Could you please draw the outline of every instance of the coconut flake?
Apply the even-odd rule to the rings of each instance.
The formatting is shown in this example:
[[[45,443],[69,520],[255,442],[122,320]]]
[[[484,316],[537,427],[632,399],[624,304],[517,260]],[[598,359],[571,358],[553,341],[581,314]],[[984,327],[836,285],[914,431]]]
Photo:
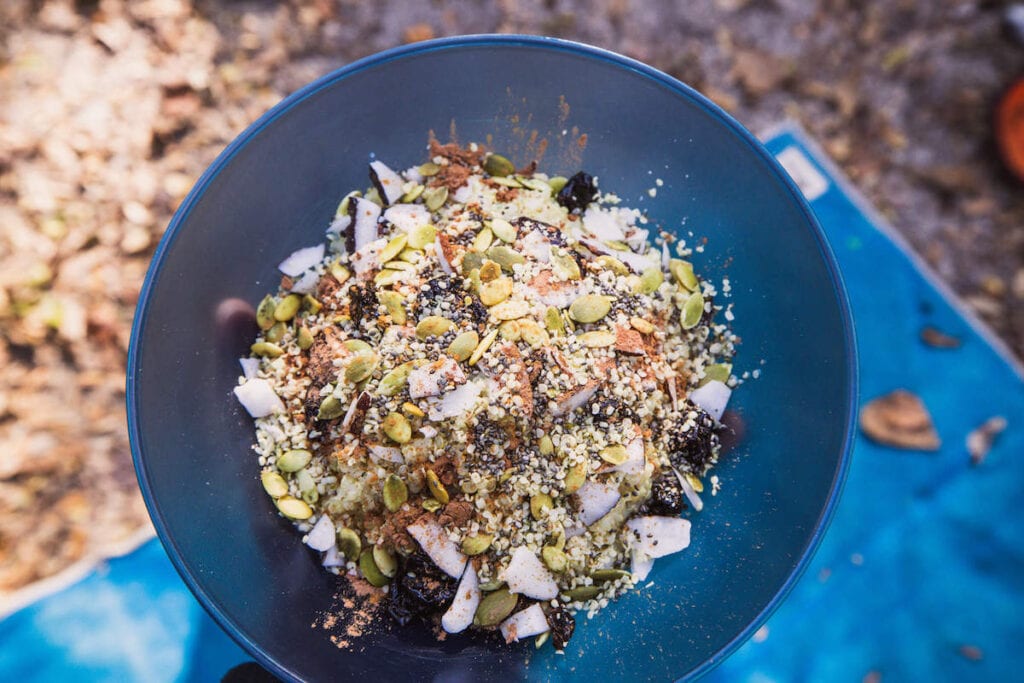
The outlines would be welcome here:
[[[399,204],[391,207],[384,211],[383,215],[384,219],[390,223],[396,228],[406,233],[410,233],[417,228],[423,225],[429,224],[431,220],[431,215],[424,205],[418,204]]]
[[[552,416],[559,417],[565,415],[586,404],[593,396],[597,391],[600,385],[597,381],[592,381],[568,395],[561,398],[552,412]]]
[[[612,212],[597,206],[592,205],[587,208],[582,217],[583,226],[586,231],[603,241],[622,241],[625,237],[623,227]]]
[[[628,232],[624,240],[627,245],[635,252],[642,253],[646,252],[649,245],[648,239],[649,235],[649,231],[644,229],[634,228]]]
[[[450,357],[446,356],[436,361],[413,369],[408,375],[408,385],[410,398],[415,399],[439,395],[450,384],[456,386],[466,382],[465,374],[457,361]]]
[[[638,549],[644,554],[652,558],[659,558],[685,549],[690,544],[690,522],[683,518],[660,516],[644,516],[633,518],[627,522],[627,527],[633,532],[631,540],[633,547]]]
[[[313,270],[308,270],[291,286],[290,292],[298,294],[309,294],[315,291],[320,279],[319,274]]]
[[[255,358],[240,358],[239,363],[246,379],[252,379],[256,377],[259,365],[259,359]]]
[[[507,618],[500,626],[501,633],[507,643],[517,642],[521,639],[541,634],[551,630],[546,617],[539,603],[534,603],[529,607],[514,614]]]
[[[368,450],[370,459],[377,464],[384,462],[394,464],[405,464],[404,458],[400,449],[395,447],[391,447],[376,445],[369,445]]]
[[[435,254],[439,262],[439,264],[442,270],[446,275],[450,276],[454,274],[451,264],[447,260],[440,239],[440,234],[435,239],[434,245],[435,247]]]
[[[637,437],[626,444],[625,448],[627,455],[627,459],[609,471],[615,471],[622,472],[628,475],[636,475],[643,471],[646,464],[644,453],[644,443],[643,438]]]
[[[681,474],[678,470],[673,467],[673,470],[688,501],[696,512],[700,512],[703,508],[703,503],[701,499],[686,477]]]
[[[668,273],[669,271],[671,259],[669,247],[667,239],[662,243],[661,256],[661,260],[662,270]]]
[[[375,203],[360,197],[351,197],[350,201],[349,210],[352,221],[347,228],[346,243],[349,253],[353,254],[359,251],[369,244],[378,239],[378,223],[381,213],[381,207]]]
[[[547,264],[550,260],[551,242],[546,238],[537,230],[531,230],[522,239],[522,249],[525,254],[539,262]]]
[[[237,398],[242,405],[253,418],[260,418],[271,414],[285,412],[285,406],[268,381],[256,378],[247,381],[233,390]]]
[[[460,578],[466,566],[467,558],[449,538],[447,534],[437,521],[425,516],[407,527],[407,531],[417,542],[438,568],[454,578]]]
[[[576,493],[579,504],[579,519],[584,525],[589,526],[603,517],[615,507],[621,497],[617,485],[587,481]]]
[[[692,402],[704,410],[716,421],[720,421],[733,391],[723,382],[716,380],[711,380],[691,392],[689,396]]]
[[[278,267],[281,272],[290,277],[296,277],[322,261],[325,253],[325,245],[321,243],[322,244],[297,250],[280,263]]]
[[[336,236],[341,235],[346,232],[352,221],[352,217],[347,213],[336,215],[329,226],[326,232],[328,236]]]
[[[364,245],[353,253],[351,257],[351,261],[354,271],[357,276],[365,276],[381,266],[380,259],[380,254],[388,242],[383,239],[378,239],[370,242]]]
[[[548,600],[556,598],[558,594],[558,586],[554,578],[534,553],[525,547],[518,547],[512,554],[509,564],[501,574],[501,579],[507,583],[509,592],[523,595],[539,600]]]
[[[332,545],[324,554],[322,561],[322,566],[326,568],[337,567],[344,567],[347,563],[346,559],[344,556],[338,549],[336,545]]]
[[[372,398],[368,392],[363,391],[352,400],[340,426],[340,436],[348,432],[353,423],[357,421],[361,423],[370,405]]]
[[[611,255],[638,274],[658,264],[649,255],[643,254],[638,254],[631,251],[621,251],[613,250],[605,244],[592,239],[581,239],[580,243],[584,245],[588,249],[598,255]]]
[[[396,203],[404,194],[402,187],[404,183],[403,179],[394,171],[381,161],[376,160],[370,163],[370,168],[369,172],[371,181],[386,204],[390,205]]]
[[[634,583],[641,582],[647,578],[654,565],[654,559],[644,553],[636,547],[631,548],[631,572]]]
[[[431,402],[428,408],[428,418],[432,421],[436,422],[462,415],[471,411],[476,405],[479,397],[483,392],[486,386],[483,382],[473,381],[465,384],[441,397]],[[434,429],[425,424],[421,431],[428,428]]]
[[[323,552],[335,546],[335,527],[333,522],[329,516],[324,513],[319,519],[307,535],[305,539],[305,544],[315,550]]]
[[[441,624],[443,629],[448,633],[460,633],[470,626],[482,597],[479,587],[479,580],[473,562],[467,562],[465,570],[460,581],[451,605],[442,617]]]

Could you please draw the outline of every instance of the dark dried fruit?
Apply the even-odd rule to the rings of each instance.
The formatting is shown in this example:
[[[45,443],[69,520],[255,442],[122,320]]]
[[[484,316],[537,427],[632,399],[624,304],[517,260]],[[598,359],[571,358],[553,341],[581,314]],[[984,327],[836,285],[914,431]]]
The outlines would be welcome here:
[[[377,308],[379,304],[375,288],[369,283],[364,285],[354,284],[349,288],[348,293],[350,300],[350,316],[352,320],[358,323],[366,319],[372,319],[377,317]]]
[[[584,172],[580,171],[569,179],[564,187],[559,192],[556,197],[557,202],[572,212],[582,212],[593,200],[597,193],[597,189],[592,176]]]
[[[651,496],[647,504],[647,510],[651,515],[677,516],[686,508],[685,497],[678,479],[674,473],[669,472],[659,476],[652,484]]]
[[[549,609],[546,615],[551,631],[551,637],[553,645],[556,651],[563,651],[574,633],[575,625],[574,617],[566,610],[562,606],[557,606]]]
[[[687,413],[674,420],[675,424],[667,426],[669,459],[677,469],[702,473],[715,461],[718,444],[714,420],[704,411],[698,408],[692,408],[698,413],[693,425],[684,431],[689,421],[686,417]]]
[[[452,603],[457,587],[457,581],[443,572],[427,557],[419,552],[402,559],[399,555],[399,567],[389,591],[388,612],[401,625],[405,625],[415,616],[422,616],[442,612]]]

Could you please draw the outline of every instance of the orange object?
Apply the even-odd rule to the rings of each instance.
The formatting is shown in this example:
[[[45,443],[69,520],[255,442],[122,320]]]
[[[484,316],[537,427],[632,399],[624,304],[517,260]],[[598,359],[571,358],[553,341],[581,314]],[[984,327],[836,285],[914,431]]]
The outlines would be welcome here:
[[[1024,181],[1024,77],[1013,83],[1003,96],[998,106],[996,116],[996,138],[1003,159],[1008,168],[1019,180]]]

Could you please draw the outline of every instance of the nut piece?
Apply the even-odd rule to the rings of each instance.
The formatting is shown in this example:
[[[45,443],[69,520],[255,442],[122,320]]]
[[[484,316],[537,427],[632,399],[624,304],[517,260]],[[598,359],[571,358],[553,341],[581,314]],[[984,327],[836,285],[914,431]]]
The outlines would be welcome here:
[[[580,334],[578,337],[579,341],[587,348],[599,348],[608,347],[614,345],[616,340],[615,334],[607,330],[597,330]]]
[[[630,318],[630,325],[635,329],[642,334],[651,334],[655,328],[653,324],[642,318],[634,316]]]
[[[383,497],[384,503],[387,509],[392,512],[397,512],[408,499],[408,490],[401,478],[394,474],[389,474],[385,480],[383,487]]]
[[[607,315],[611,308],[611,302],[609,297],[600,295],[589,294],[577,298],[571,305],[569,309],[569,313],[572,320],[582,323],[592,323],[601,319]]]
[[[468,361],[471,366],[475,365],[481,359],[483,355],[490,347],[498,336],[498,330],[494,330],[487,335],[486,335],[473,352]]]
[[[495,262],[488,259],[484,259],[479,270],[479,277],[481,282],[488,282],[501,276],[502,271],[500,265]]]
[[[408,442],[411,438],[412,431],[411,426],[407,418],[399,412],[392,412],[386,416],[382,423],[382,429],[387,437],[396,443],[403,444]]]
[[[443,505],[448,503],[450,499],[448,491],[440,481],[437,475],[433,470],[427,469],[425,473],[425,477],[427,482],[428,488],[435,499]]]

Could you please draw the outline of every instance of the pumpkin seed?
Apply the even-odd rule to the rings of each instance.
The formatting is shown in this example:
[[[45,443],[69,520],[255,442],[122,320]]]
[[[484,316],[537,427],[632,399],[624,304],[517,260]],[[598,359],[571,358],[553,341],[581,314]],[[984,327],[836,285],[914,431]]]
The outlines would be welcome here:
[[[542,633],[537,636],[534,643],[535,649],[539,649],[546,643],[550,636],[550,630]]]
[[[519,597],[511,593],[506,589],[499,589],[489,594],[481,600],[474,617],[473,623],[477,626],[484,627],[497,625],[510,615],[515,608]]]
[[[407,418],[399,412],[390,412],[384,419],[382,423],[382,429],[386,436],[396,443],[403,444],[408,442],[411,438],[412,431],[411,426]]]
[[[291,473],[299,471],[309,463],[312,457],[312,453],[308,450],[302,449],[293,449],[285,452],[278,457],[276,461],[277,467],[280,471]]]
[[[271,470],[261,473],[261,482],[263,487],[267,494],[273,498],[279,498],[287,494],[289,489],[288,484],[280,474]]]
[[[541,438],[539,441],[538,448],[541,455],[548,456],[554,454],[554,446],[551,437],[545,434]]]
[[[572,601],[586,601],[594,598],[601,594],[602,590],[599,586],[579,586],[563,593]]]
[[[399,201],[405,203],[412,203],[423,194],[426,186],[416,183],[411,183],[408,188],[401,197]],[[403,185],[403,189],[405,189],[406,185]]]
[[[650,334],[655,330],[654,325],[648,321],[635,316],[630,318],[630,323],[633,328],[643,334]]]
[[[360,339],[348,339],[343,342],[342,346],[353,354],[357,354],[369,352],[372,352],[373,348],[368,342]]]
[[[374,276],[374,286],[379,289],[392,286],[400,282],[403,278],[405,274],[406,270],[390,269],[383,269]]]
[[[398,565],[394,555],[384,547],[380,545],[375,545],[372,549],[372,555],[375,563],[382,574],[389,578],[393,578],[397,572]]]
[[[516,472],[516,470],[513,466],[504,470],[499,477],[498,482],[500,484],[506,483]]]
[[[506,585],[504,581],[495,579],[487,582],[481,583],[479,587],[481,592],[488,593],[492,592],[504,587]]]
[[[425,413],[416,405],[410,402],[405,402],[402,406],[402,410],[406,413],[413,416],[418,417],[424,417]]]
[[[531,319],[524,319],[519,322],[522,339],[532,347],[538,348],[549,342],[549,337],[545,330],[537,323]]]
[[[568,178],[561,176],[555,176],[548,179],[548,184],[553,194],[556,194],[560,192],[568,182]]]
[[[523,264],[527,261],[524,256],[513,249],[505,245],[497,245],[489,248],[486,253],[487,257],[499,264],[502,269],[508,272],[512,271],[514,265],[519,264]]]
[[[541,553],[544,564],[551,570],[557,573],[564,572],[568,565],[568,558],[564,551],[552,546],[546,546],[542,549]]]
[[[702,386],[711,381],[727,382],[731,374],[732,369],[732,365],[728,363],[722,364],[715,364],[705,368],[705,375],[698,385]]]
[[[664,275],[659,267],[652,267],[643,271],[640,277],[638,285],[633,291],[639,294],[649,295],[655,292],[664,281]]]
[[[392,512],[397,512],[408,499],[408,490],[406,485],[402,479],[394,474],[389,474],[385,480],[383,487],[383,497],[384,503],[387,509]]]
[[[281,322],[286,322],[292,319],[298,312],[302,304],[302,300],[300,296],[296,294],[290,294],[277,303],[274,312],[274,319]]]
[[[545,326],[549,332],[556,335],[564,333],[564,323],[561,315],[558,309],[553,306],[549,306],[545,312]]]
[[[364,352],[356,355],[348,364],[345,369],[344,374],[345,380],[350,383],[356,384],[369,378],[377,367],[379,360],[377,354]]]
[[[365,193],[363,198],[379,206],[383,207],[384,203],[380,196],[380,194],[376,187],[372,187],[367,189]]]
[[[423,252],[416,249],[411,248],[408,246],[397,256],[401,261],[415,265],[421,261],[423,257]]]
[[[517,175],[516,178],[523,187],[532,190],[542,192],[550,195],[551,191],[550,185],[545,181],[538,178],[526,177]]]
[[[345,412],[345,408],[340,400],[336,397],[332,395],[328,395],[320,404],[317,416],[317,420],[330,420],[338,418]]]
[[[499,334],[504,340],[513,342],[518,341],[521,337],[521,328],[518,321],[512,320],[502,322],[498,329]]]
[[[471,250],[482,253],[486,251],[493,242],[493,231],[488,227],[484,227],[475,237],[471,245]]]
[[[547,511],[554,507],[554,502],[551,496],[545,493],[536,493],[530,497],[530,508],[531,514],[535,520],[539,520],[543,519]]]
[[[278,322],[265,333],[264,337],[266,341],[275,343],[280,341],[284,336],[288,328],[286,324],[282,322]]]
[[[456,360],[460,362],[467,360],[479,343],[479,337],[476,331],[468,331],[460,334],[452,341],[447,350],[449,354]]]
[[[253,344],[252,344],[250,348],[252,355],[264,357],[275,358],[280,356],[285,352],[280,347],[273,343],[267,342],[258,342]]]
[[[578,336],[579,341],[587,348],[602,348],[611,346],[615,344],[616,338],[615,334],[606,330],[600,330],[583,333]]]
[[[413,368],[413,362],[407,362],[397,367],[386,374],[381,380],[378,387],[378,392],[385,396],[392,396],[396,394],[405,386],[409,374]]]
[[[483,261],[483,262],[479,269],[479,280],[483,283],[494,281],[502,275],[501,267],[495,262],[488,259]]]
[[[484,161],[483,166],[484,171],[493,177],[503,177],[515,173],[515,168],[511,161],[504,156],[492,153],[487,155]]]
[[[305,309],[309,311],[312,315],[316,315],[321,311],[323,306],[321,302],[310,294],[306,294],[303,298],[303,304]]]
[[[682,474],[692,488],[698,493],[703,492],[704,488],[703,484],[699,477],[694,474],[690,472],[686,472]]]
[[[338,549],[344,556],[346,560],[354,562],[358,560],[362,547],[360,536],[355,530],[347,527],[342,527],[338,533]]]
[[[367,582],[376,587],[381,587],[389,583],[389,578],[381,572],[374,559],[372,549],[368,548],[363,550],[359,557],[359,568]]]
[[[312,505],[318,501],[319,493],[316,487],[316,483],[312,476],[307,469],[301,469],[296,473],[295,480],[304,501]]]
[[[552,271],[559,279],[566,280],[577,280],[581,278],[581,273],[578,262],[569,252],[562,248],[554,247],[551,249],[550,262],[552,267]]]
[[[599,451],[599,455],[604,461],[616,466],[617,466],[625,462],[628,457],[625,447],[621,445],[612,445],[604,448]]]
[[[669,270],[678,284],[687,290],[692,292],[698,289],[699,281],[695,275],[692,263],[679,259],[670,259],[669,266]]]
[[[420,176],[427,177],[431,177],[440,172],[441,168],[438,164],[432,162],[428,162],[419,166],[417,170]]]
[[[450,499],[449,493],[445,487],[440,481],[437,475],[433,470],[427,469],[425,472],[425,477],[427,482],[428,488],[433,496],[442,504],[447,504]]]
[[[506,187],[519,189],[521,185],[515,177],[492,177],[491,179],[494,183]]]
[[[391,239],[379,254],[379,261],[382,263],[387,263],[396,257],[405,247],[408,241],[408,235],[403,233]]]
[[[631,576],[630,572],[625,570],[611,568],[613,569],[599,569],[592,572],[590,576],[594,581],[599,583],[616,581],[623,578],[627,578]]]
[[[462,541],[461,546],[461,551],[468,556],[474,556],[479,555],[487,551],[493,542],[493,535],[484,533],[479,533],[474,535],[465,537]]]
[[[470,356],[469,361],[469,365],[473,366],[479,361],[495,340],[498,334],[498,330],[494,330],[487,335],[486,335]]]
[[[330,274],[341,284],[343,284],[350,278],[351,274],[348,268],[341,264],[340,261],[336,260],[330,264],[328,269]]]
[[[577,298],[570,306],[569,311],[569,315],[574,321],[582,323],[592,323],[597,321],[606,316],[609,312],[611,308],[611,302],[610,297],[600,295],[588,294]]]
[[[407,246],[414,249],[423,250],[426,246],[435,242],[437,232],[433,225],[427,224],[415,227],[409,234],[407,238]]]
[[[684,329],[691,329],[698,325],[704,313],[704,299],[700,291],[693,293],[687,298],[682,307],[682,319],[681,324]]]
[[[453,323],[448,319],[441,316],[432,315],[426,317],[419,321],[416,327],[416,334],[419,339],[426,339],[432,336],[441,336],[453,327]]]
[[[488,307],[496,305],[504,301],[511,295],[513,287],[513,283],[511,279],[507,277],[501,277],[487,282],[482,282],[479,292],[479,296],[482,303]]]
[[[438,187],[430,187],[424,190],[422,197],[427,208],[432,212],[439,210],[447,200],[448,196],[448,188],[444,186]]]
[[[622,241],[616,240],[607,240],[603,243],[610,248],[617,251],[630,251],[629,245]]]
[[[531,306],[525,301],[505,301],[490,308],[490,314],[497,320],[516,320],[529,314]]]
[[[484,262],[484,254],[473,251],[469,251],[464,254],[461,267],[462,276],[468,277],[473,270],[479,270],[482,266]]]
[[[299,521],[307,519],[312,516],[313,512],[309,505],[305,502],[291,496],[284,496],[275,500],[275,504],[280,513],[291,519]]]
[[[496,237],[506,243],[511,243],[516,240],[518,231],[516,227],[506,220],[502,218],[495,218],[490,221],[490,228]]]
[[[630,272],[627,266],[617,259],[608,255],[600,255],[594,262],[603,269],[610,270],[617,275],[628,276]]]
[[[352,198],[361,196],[362,192],[355,190],[345,195],[337,207],[335,216],[338,217],[346,215],[349,213],[349,206]]]
[[[564,493],[568,495],[574,493],[580,489],[586,481],[588,468],[586,460],[581,460],[570,467],[566,474],[564,481]]]
[[[257,323],[260,329],[265,330],[269,330],[275,324],[276,320],[274,315],[276,307],[276,302],[274,298],[268,294],[261,301],[257,307],[256,314]]]
[[[424,500],[422,504],[422,508],[428,512],[434,512],[438,510],[442,507],[440,502],[433,498],[429,498]]]
[[[407,316],[403,304],[404,297],[397,292],[389,290],[378,292],[378,300],[385,308],[393,323],[399,325],[404,325],[407,321]]]

